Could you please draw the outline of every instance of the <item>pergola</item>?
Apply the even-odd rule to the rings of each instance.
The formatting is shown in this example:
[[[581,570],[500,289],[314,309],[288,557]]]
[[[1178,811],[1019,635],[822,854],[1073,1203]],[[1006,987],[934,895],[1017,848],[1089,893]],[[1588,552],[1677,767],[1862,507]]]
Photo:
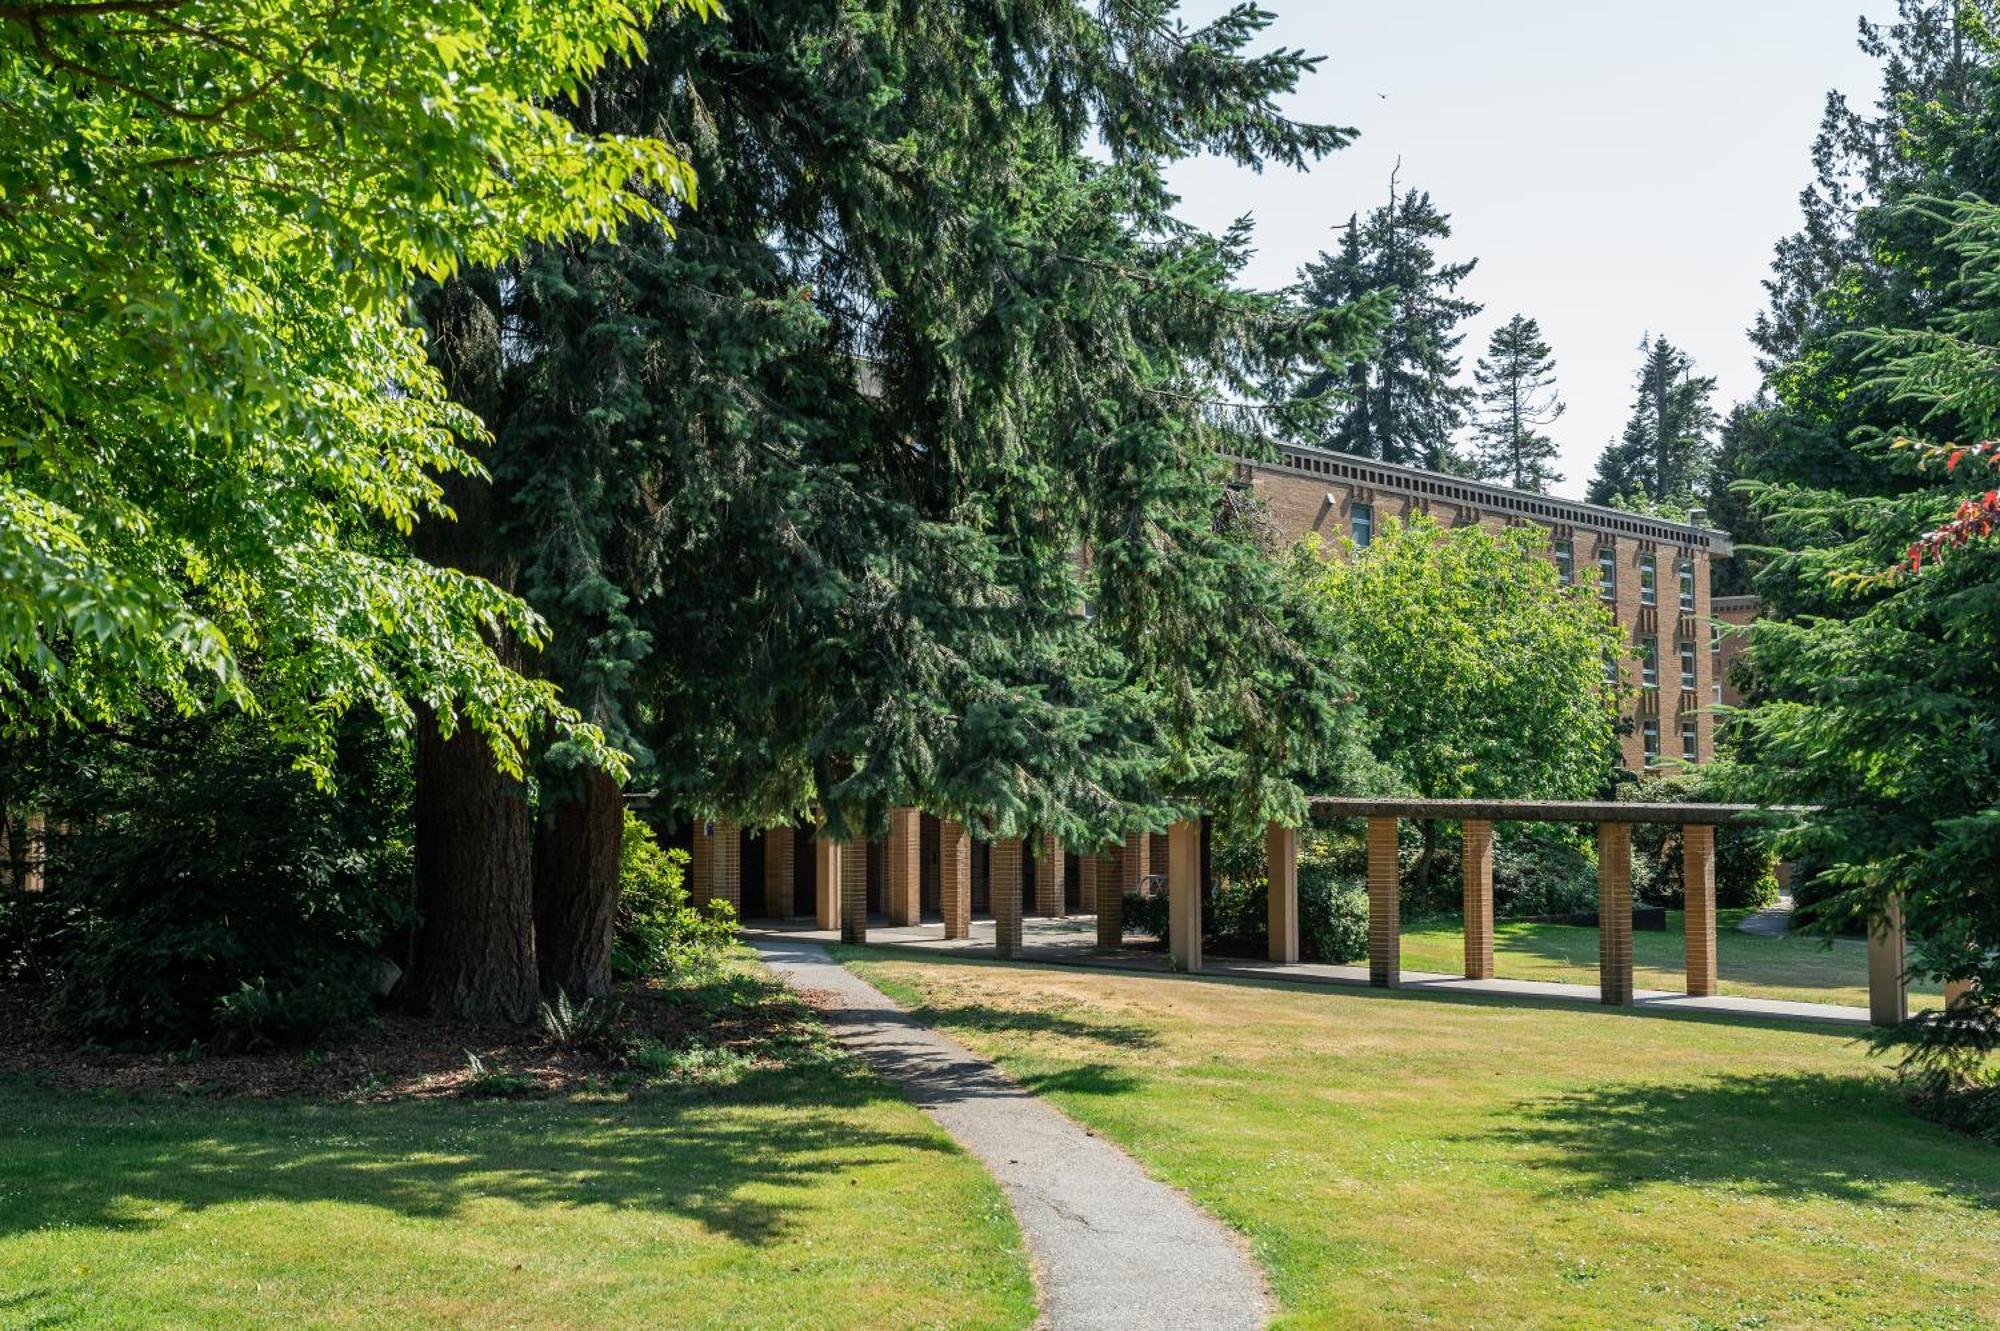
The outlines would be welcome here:
[[[1308,803],[1317,817],[1366,819],[1369,920],[1368,982],[1383,989],[1401,986],[1399,824],[1404,819],[1452,821],[1461,824],[1465,978],[1494,980],[1493,827],[1498,822],[1593,823],[1598,839],[1599,1001],[1616,1007],[1634,1004],[1632,827],[1643,824],[1680,826],[1684,853],[1686,993],[1693,998],[1718,996],[1715,836],[1717,827],[1766,825],[1801,811],[1743,805],[1557,801],[1318,797]],[[1171,825],[1165,837],[1169,956],[1176,971],[1202,969],[1201,822],[1192,819]],[[867,942],[867,842],[814,842],[817,924],[853,943]],[[1162,867],[1148,862],[1147,835],[1137,834],[1080,858],[1087,901],[1094,888],[1100,948],[1117,948],[1123,937],[1122,896]],[[1297,875],[1298,828],[1273,822],[1267,832],[1270,961],[1298,964],[1300,945]],[[1901,913],[1893,909],[1870,929],[1868,955],[1871,1021],[1898,1026],[1908,1015]],[[990,843],[989,884],[997,957],[1014,958],[1022,947],[1025,870],[1024,840],[1006,837]],[[892,926],[918,924],[919,811],[894,809],[887,843],[886,903]],[[940,819],[937,855],[945,938],[968,938],[971,912],[971,834],[964,824]],[[693,878],[697,900],[716,894],[741,902],[735,823],[697,826]],[[1063,864],[1063,847],[1055,837],[1040,837],[1033,846],[1038,865]],[[1048,874],[1037,869],[1035,909],[1049,914]],[[767,855],[766,872],[791,876],[789,843],[781,861]]]

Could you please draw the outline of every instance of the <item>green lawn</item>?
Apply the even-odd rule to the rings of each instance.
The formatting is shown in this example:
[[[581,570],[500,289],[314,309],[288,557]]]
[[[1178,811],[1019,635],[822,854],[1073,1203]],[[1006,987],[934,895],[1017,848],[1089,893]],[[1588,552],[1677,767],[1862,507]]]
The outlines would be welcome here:
[[[1829,950],[1819,936],[1766,937],[1743,933],[1734,926],[1748,912],[1735,910],[1719,912],[1717,959],[1721,992],[1730,995],[1867,1007],[1866,944],[1844,939]],[[1597,983],[1598,930],[1571,926],[1501,921],[1495,930],[1495,967],[1498,978],[1591,984]],[[1667,931],[1634,931],[1635,982],[1638,987],[1679,992],[1685,988],[1683,915],[1669,911]],[[1463,966],[1463,941],[1458,919],[1414,921],[1402,934],[1402,964],[1407,970],[1460,973]],[[1942,1005],[1941,988],[1928,982],[1911,985],[1912,1008],[1935,1007]]]
[[[1465,999],[933,960],[848,953],[869,977],[1113,1141],[1247,1235],[1271,1275],[1287,1327],[1773,1327],[1970,1328],[2000,1324],[2000,1152],[1910,1116],[1863,1045],[1845,1032]]]
[[[844,1057],[826,1055],[698,1084],[551,1100],[324,1103],[115,1098],[0,1084],[0,1327],[89,1327],[1028,1327],[1035,1315],[1025,1256],[1010,1211],[990,1178],[897,1093]]]

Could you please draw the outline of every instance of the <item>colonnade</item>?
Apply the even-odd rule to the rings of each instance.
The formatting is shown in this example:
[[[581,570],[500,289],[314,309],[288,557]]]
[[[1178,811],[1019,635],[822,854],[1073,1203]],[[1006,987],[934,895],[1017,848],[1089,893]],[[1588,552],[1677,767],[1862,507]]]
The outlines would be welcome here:
[[[1373,986],[1394,989],[1401,984],[1399,822],[1406,817],[1460,823],[1465,978],[1494,979],[1494,825],[1501,821],[1595,823],[1598,852],[1599,993],[1602,1004],[1629,1007],[1634,1001],[1632,828],[1637,824],[1677,824],[1682,831],[1685,991],[1691,997],[1718,996],[1715,828],[1755,818],[1760,811],[1742,806],[1506,801],[1323,799],[1312,801],[1322,814],[1365,818],[1368,871],[1368,979]],[[1164,836],[1139,833],[1077,857],[1084,914],[1095,913],[1099,948],[1123,945],[1123,896],[1162,876],[1168,903],[1168,953],[1174,970],[1190,972],[1202,969],[1201,825],[1190,819],[1170,826]],[[997,957],[1014,958],[1022,947],[1024,910],[1049,917],[1064,914],[1066,851],[1058,837],[1036,837],[1033,895],[1027,896],[1028,849],[1021,838],[998,838],[989,844],[989,891]],[[814,837],[815,922],[851,943],[867,942],[869,842]],[[1266,834],[1269,959],[1281,965],[1299,962],[1298,829],[1272,822]],[[891,927],[921,923],[921,816],[914,807],[892,810],[886,842],[884,905]],[[1908,1016],[1902,920],[1894,909],[1870,933],[1869,952],[1870,1017],[1877,1025],[1897,1025]],[[945,939],[966,939],[971,925],[973,838],[964,823],[939,819],[939,896]],[[690,878],[697,903],[721,897],[742,908],[738,826],[720,821],[697,825]],[[764,874],[767,915],[790,919],[795,879],[792,829],[765,834]]]

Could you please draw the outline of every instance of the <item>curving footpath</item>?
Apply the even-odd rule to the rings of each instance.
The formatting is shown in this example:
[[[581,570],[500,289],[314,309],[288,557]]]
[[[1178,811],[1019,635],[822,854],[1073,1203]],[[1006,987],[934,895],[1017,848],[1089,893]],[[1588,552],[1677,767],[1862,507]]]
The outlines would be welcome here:
[[[1129,1157],[1008,1079],[990,1063],[915,1021],[878,990],[835,962],[818,943],[766,937],[751,940],[766,964],[792,987],[832,996],[835,1004],[821,1009],[838,1037],[876,1070],[902,1086],[913,1100],[991,1172],[1006,1193],[1032,1251],[1044,1324],[1056,1331],[1121,1331],[1130,1328],[1230,1331],[1263,1327],[1269,1306],[1261,1274],[1232,1235],[1178,1192],[1149,1177]]]

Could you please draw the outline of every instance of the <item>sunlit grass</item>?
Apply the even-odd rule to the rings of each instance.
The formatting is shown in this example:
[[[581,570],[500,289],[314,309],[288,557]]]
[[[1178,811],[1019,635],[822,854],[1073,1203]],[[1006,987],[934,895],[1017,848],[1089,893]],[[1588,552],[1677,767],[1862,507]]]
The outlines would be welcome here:
[[[875,952],[858,969],[1110,1140],[1246,1234],[1269,1271],[1289,1327],[1984,1327],[2000,1322],[2000,1152],[1918,1120],[1899,1102],[1882,1063],[1856,1035],[1834,1029],[1640,1016],[1591,1008],[1187,979],[906,958]]]

